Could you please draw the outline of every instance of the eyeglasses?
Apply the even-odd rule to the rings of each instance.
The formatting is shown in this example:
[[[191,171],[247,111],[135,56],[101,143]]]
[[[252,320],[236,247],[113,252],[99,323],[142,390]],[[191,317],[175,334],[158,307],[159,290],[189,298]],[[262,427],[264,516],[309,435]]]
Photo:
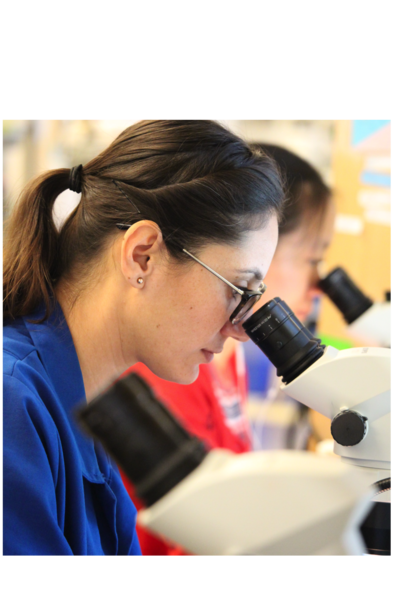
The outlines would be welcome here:
[[[249,290],[245,288],[241,288],[234,285],[227,280],[222,276],[186,250],[182,249],[183,252],[200,264],[206,269],[221,280],[232,289],[236,291],[241,297],[240,301],[238,305],[230,316],[230,320],[233,325],[240,323],[249,312],[257,301],[259,300],[266,289],[266,284],[261,283],[258,290],[256,291]]]
[[[215,271],[185,249],[182,249],[183,252],[214,275],[221,280],[238,294],[241,296],[240,302],[229,318],[233,325],[240,323],[249,312],[265,291],[267,286],[263,283],[261,283],[257,291],[248,290],[248,289],[235,286]],[[121,223],[116,223],[117,229],[124,230],[130,229],[131,225]]]

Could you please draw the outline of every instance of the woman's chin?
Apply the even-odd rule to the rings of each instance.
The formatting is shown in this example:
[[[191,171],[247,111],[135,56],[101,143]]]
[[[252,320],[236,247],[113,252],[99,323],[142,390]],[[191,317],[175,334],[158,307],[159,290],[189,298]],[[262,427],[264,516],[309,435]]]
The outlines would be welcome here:
[[[155,375],[167,381],[178,384],[183,385],[189,385],[193,383],[198,378],[199,372],[199,365],[196,365],[190,369],[182,370],[181,371],[170,369],[172,370],[153,371]]]
[[[175,383],[177,383],[183,385],[189,385],[193,383],[197,380],[199,373],[199,365],[197,365],[190,371],[192,372],[181,373],[175,380],[174,378]]]

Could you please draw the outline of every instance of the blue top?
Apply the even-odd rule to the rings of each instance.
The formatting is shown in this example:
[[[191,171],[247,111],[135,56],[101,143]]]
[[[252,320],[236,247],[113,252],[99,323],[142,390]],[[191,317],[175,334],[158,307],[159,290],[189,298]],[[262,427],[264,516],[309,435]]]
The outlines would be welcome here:
[[[40,324],[28,322],[44,315],[44,310],[8,323],[3,327],[3,383],[4,389],[3,412],[3,554],[8,555],[122,555],[141,554],[135,527],[137,511],[124,487],[118,470],[103,449],[83,433],[75,421],[74,411],[85,399],[85,391],[79,363],[71,335],[60,307],[58,306],[50,319]]]

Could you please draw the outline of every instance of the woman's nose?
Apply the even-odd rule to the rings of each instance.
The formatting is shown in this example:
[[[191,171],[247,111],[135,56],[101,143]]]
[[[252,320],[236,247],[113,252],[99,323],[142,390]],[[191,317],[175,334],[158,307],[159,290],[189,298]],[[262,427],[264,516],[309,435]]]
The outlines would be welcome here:
[[[243,328],[242,322],[234,325],[228,320],[221,329],[220,333],[225,337],[231,337],[239,341],[244,342],[250,339],[247,335]]]
[[[319,282],[320,280],[317,268],[315,268],[315,270],[312,274],[310,278],[308,291],[309,295],[312,299],[314,299],[321,296],[322,295],[322,291],[319,287]]]

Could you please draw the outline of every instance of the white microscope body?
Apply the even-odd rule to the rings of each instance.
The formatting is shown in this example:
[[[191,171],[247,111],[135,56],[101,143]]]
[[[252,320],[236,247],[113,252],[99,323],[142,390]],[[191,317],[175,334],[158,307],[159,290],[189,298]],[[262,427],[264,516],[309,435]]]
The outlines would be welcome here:
[[[289,384],[282,384],[281,388],[291,397],[331,419],[333,429],[336,421],[337,427],[342,422],[343,436],[354,426],[360,431],[354,438],[348,440],[352,444],[346,445],[339,443],[341,439],[337,434],[333,451],[349,464],[371,470],[371,477],[376,480],[388,476],[390,471],[390,366],[391,350],[384,348],[355,348],[340,351],[328,345],[323,355],[306,370]]]

